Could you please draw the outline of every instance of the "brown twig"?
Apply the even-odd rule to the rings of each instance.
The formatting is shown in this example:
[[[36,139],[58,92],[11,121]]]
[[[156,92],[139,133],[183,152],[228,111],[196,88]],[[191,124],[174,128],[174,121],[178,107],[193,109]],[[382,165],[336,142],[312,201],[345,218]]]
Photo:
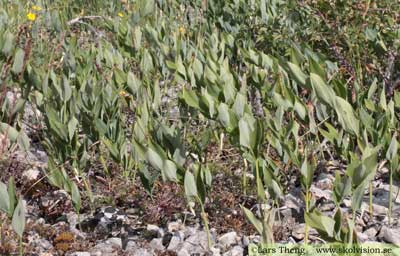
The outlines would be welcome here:
[[[106,19],[105,17],[101,16],[80,16],[82,17],[77,17],[73,19],[68,21],[67,24],[68,25],[72,25],[78,23],[82,22],[81,21],[86,19],[87,20],[102,19]]]

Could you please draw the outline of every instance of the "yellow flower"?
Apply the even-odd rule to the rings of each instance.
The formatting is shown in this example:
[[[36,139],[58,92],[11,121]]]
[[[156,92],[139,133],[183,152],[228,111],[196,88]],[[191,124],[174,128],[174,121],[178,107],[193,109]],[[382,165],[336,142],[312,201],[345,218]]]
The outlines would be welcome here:
[[[27,19],[30,21],[35,21],[36,19],[36,14],[35,13],[29,12],[27,15]]]
[[[182,26],[180,27],[179,28],[179,33],[183,35],[186,33],[186,29]]]
[[[126,91],[122,90],[119,92],[119,95],[122,97],[127,97],[128,95]]]
[[[39,6],[33,5],[32,8],[32,10],[36,11],[40,11],[43,9]]]
[[[122,18],[123,16],[124,18],[124,15],[121,11],[120,13],[119,11],[118,16]]]

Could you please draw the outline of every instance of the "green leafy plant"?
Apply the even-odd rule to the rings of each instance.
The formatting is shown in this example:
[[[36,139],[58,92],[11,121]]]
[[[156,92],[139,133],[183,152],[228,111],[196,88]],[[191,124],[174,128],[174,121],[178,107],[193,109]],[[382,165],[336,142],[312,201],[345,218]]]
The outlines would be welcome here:
[[[8,184],[8,189],[6,184],[0,182],[0,210],[7,214],[7,215],[12,222],[12,226],[14,230],[17,234],[20,240],[20,255],[23,255],[23,249],[22,238],[25,227],[25,223],[26,219],[25,213],[26,211],[23,199],[20,197],[17,201],[17,198],[15,190],[15,186],[13,177],[10,177]],[[0,240],[2,240],[3,230],[3,224],[1,224],[0,229]]]
[[[30,142],[26,131],[31,129],[50,157],[46,175],[51,185],[67,191],[78,214],[81,210],[81,194],[86,192],[92,206],[94,199],[88,171],[99,163],[99,171],[111,179],[115,173],[136,181],[137,173],[148,194],[158,179],[177,183],[183,187],[190,207],[199,207],[205,227],[209,231],[206,209],[215,163],[207,154],[209,145],[219,145],[217,154],[221,157],[228,146],[237,150],[244,165],[242,181],[243,193],[256,193],[259,216],[243,206],[242,211],[267,243],[274,243],[272,228],[281,202],[291,177],[299,178],[304,192],[306,231],[305,242],[309,241],[308,228],[313,226],[326,240],[353,243],[358,242],[354,228],[365,192],[369,190],[369,213],[373,214],[373,180],[379,167],[389,166],[389,222],[392,223],[393,179],[399,174],[398,135],[400,96],[398,90],[399,51],[398,6],[394,1],[289,1],[279,0],[175,1],[90,1],[82,11],[82,0],[73,1],[66,6],[63,1],[40,1],[36,3],[0,0],[0,133],[5,134],[13,146],[28,151]],[[315,206],[310,192],[316,168],[333,161],[341,163],[346,174],[336,173],[333,191],[335,208],[333,217],[326,216]],[[339,206],[347,196],[352,198],[352,218],[345,217]],[[14,195],[14,201],[0,201],[3,209],[11,219],[18,202]],[[14,188],[1,186],[2,193],[15,194]],[[254,181],[245,178],[248,171],[253,173]],[[35,116],[25,117],[32,111]]]

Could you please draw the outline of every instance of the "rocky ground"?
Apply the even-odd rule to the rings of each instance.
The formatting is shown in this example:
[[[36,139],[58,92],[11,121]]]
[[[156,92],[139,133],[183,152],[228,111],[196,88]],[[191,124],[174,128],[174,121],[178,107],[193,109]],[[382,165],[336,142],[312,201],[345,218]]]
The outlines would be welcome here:
[[[212,159],[218,172],[214,173],[212,188],[209,192],[208,200],[205,206],[210,224],[211,247],[208,246],[208,235],[204,228],[198,210],[191,211],[187,206],[183,191],[178,185],[170,183],[156,183],[151,197],[141,185],[139,178],[129,178],[114,170],[110,162],[110,174],[106,175],[94,164],[88,174],[92,196],[82,193],[83,208],[78,216],[73,209],[70,196],[64,190],[58,190],[49,184],[45,176],[48,158],[45,152],[38,142],[37,133],[34,126],[23,125],[24,129],[31,139],[31,148],[29,152],[15,150],[4,153],[0,159],[0,180],[6,183],[11,175],[15,178],[18,194],[23,195],[27,210],[27,222],[23,242],[25,255],[68,255],[72,256],[113,255],[246,255],[249,243],[260,241],[260,237],[244,217],[239,205],[247,207],[257,214],[259,208],[252,190],[254,179],[251,173],[246,174],[250,182],[245,196],[240,182],[243,176],[243,167],[237,153],[228,147]],[[399,183],[394,182],[393,197],[395,201],[393,208],[393,224],[388,227],[388,201],[389,195],[388,170],[380,167],[373,183],[373,214],[369,213],[369,198],[366,192],[361,213],[357,215],[356,228],[359,242],[376,241],[400,244],[400,208]],[[304,239],[304,216],[305,205],[299,180],[294,175],[286,174],[289,178],[286,184],[287,193],[280,203],[279,212],[273,226],[274,238],[277,243],[302,243]],[[325,215],[332,215],[334,207],[332,192],[334,176],[339,164],[320,163],[311,190],[316,205]],[[11,228],[10,222],[2,213],[0,224],[2,222],[0,255],[7,255],[18,251],[18,241]],[[347,198],[341,206],[343,214],[350,214],[351,201]],[[310,229],[310,240],[317,243],[322,241],[315,230]],[[210,145],[210,154],[215,150],[216,145]],[[28,107],[27,115],[35,115]],[[80,183],[80,190],[84,192],[86,188]]]
[[[16,151],[9,159],[2,162],[1,180],[5,182],[11,172],[15,176],[18,189],[25,197],[28,212],[24,243],[26,255],[177,255],[246,255],[248,243],[257,242],[261,239],[252,227],[245,219],[238,205],[243,204],[257,213],[257,204],[253,197],[243,195],[240,185],[241,170],[237,170],[232,173],[220,173],[215,176],[213,189],[206,209],[210,220],[212,247],[208,249],[208,236],[203,227],[198,212],[188,211],[181,188],[174,184],[156,184],[152,198],[147,194],[138,181],[134,182],[122,177],[116,176],[111,179],[94,174],[93,182],[95,201],[85,206],[79,216],[73,210],[69,196],[66,192],[52,188],[47,182],[44,176],[47,158],[45,152],[37,148],[26,154]],[[389,186],[383,182],[388,171],[382,168],[374,182],[373,205],[373,215],[369,214],[368,197],[366,193],[362,214],[357,217],[357,233],[360,241],[379,241],[400,244],[400,225],[399,221],[400,197],[396,197],[399,184],[395,184],[394,195],[396,202],[394,206],[394,222],[391,227],[387,226],[387,205]],[[293,186],[283,200],[274,227],[274,235],[277,242],[285,242],[301,243],[304,238],[304,222],[303,218],[304,204],[300,190],[294,181]],[[334,177],[332,172],[327,169],[315,177],[315,184],[311,189],[318,207],[327,215],[331,215],[334,207],[331,190]],[[3,223],[1,255],[17,251],[18,245],[8,223],[2,215]],[[345,200],[341,210],[347,214],[350,210],[350,200]],[[321,240],[315,230],[310,230],[310,239],[317,242]]]

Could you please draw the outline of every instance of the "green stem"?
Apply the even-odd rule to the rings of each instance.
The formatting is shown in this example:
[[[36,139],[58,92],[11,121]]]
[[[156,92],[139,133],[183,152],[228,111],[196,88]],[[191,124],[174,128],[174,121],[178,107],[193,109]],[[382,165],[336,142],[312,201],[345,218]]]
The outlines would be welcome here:
[[[220,153],[221,155],[223,150],[224,144],[224,133],[222,132],[220,136]]]
[[[260,178],[259,175],[259,173],[258,158],[255,163],[256,171],[256,175],[257,193],[257,199],[259,204],[259,208],[261,216],[262,224],[263,227],[262,232],[262,243],[268,243],[268,238],[266,233],[265,216],[262,202],[262,198],[260,196],[258,182]]]
[[[392,199],[393,201],[392,197],[393,181],[393,170],[392,165],[390,169],[390,173],[389,190],[389,201],[388,218],[388,222],[390,226],[391,224],[392,208]]]
[[[248,194],[246,193],[247,185],[247,175],[246,177],[247,171],[247,161],[248,160],[244,159],[244,167],[242,179],[243,187],[243,193],[244,195]]]
[[[21,236],[19,240],[19,245],[20,253],[19,251],[20,255],[21,256],[23,256],[23,249],[22,236]]]
[[[3,234],[2,236],[3,232],[3,223],[0,223],[0,244],[4,244],[3,241]]]
[[[101,151],[100,150],[99,158],[100,162],[102,165],[105,173],[108,178],[110,175],[110,173],[108,169],[107,164],[104,158],[103,159],[103,155]]]
[[[201,216],[204,223],[205,229],[207,234],[208,244],[208,248],[209,250],[212,246],[212,242],[211,235],[209,228],[208,220],[204,207],[199,198],[199,200],[201,208]]]
[[[78,225],[81,232],[83,231],[81,226],[80,215],[79,210],[77,213]]]
[[[262,203],[260,201],[259,205],[261,216],[262,224],[263,228],[262,233],[262,243],[270,244],[269,243],[268,235],[267,231],[268,227],[267,226],[265,214]]]
[[[309,227],[306,221],[305,226],[305,233],[304,244],[308,244],[309,231]],[[305,197],[306,203],[306,213],[309,213],[309,190],[307,187],[306,192],[306,199]]]
[[[92,212],[94,211],[94,199],[89,183],[86,179],[86,177],[82,177],[83,182],[86,190],[88,194],[90,203],[90,207]]]
[[[373,202],[372,197],[372,192],[373,188],[372,185],[372,181],[370,181],[369,186],[369,205],[370,217],[372,220],[373,216],[373,208],[372,204],[373,206],[372,200]]]

